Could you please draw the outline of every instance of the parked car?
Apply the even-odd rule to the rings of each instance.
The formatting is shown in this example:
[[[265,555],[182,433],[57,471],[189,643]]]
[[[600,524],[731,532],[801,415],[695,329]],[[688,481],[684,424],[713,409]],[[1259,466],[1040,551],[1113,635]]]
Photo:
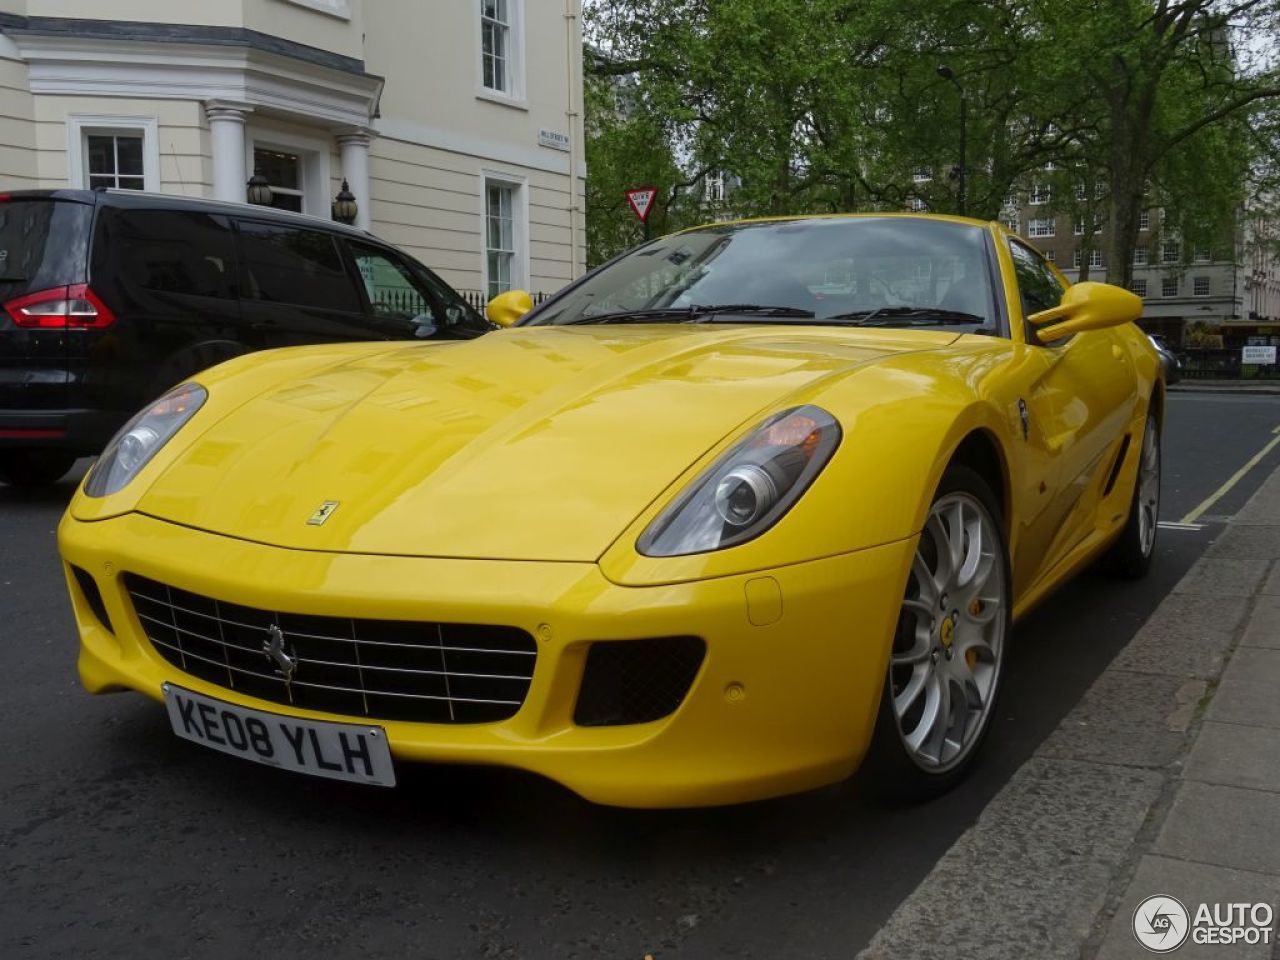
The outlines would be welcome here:
[[[584,278],[536,308],[517,290],[493,299],[489,317],[510,328],[470,342],[322,347],[239,358],[191,379],[139,414],[94,466],[58,529],[81,645],[79,677],[91,693],[132,688],[166,704],[174,733],[206,747],[303,773],[389,787],[400,764],[416,761],[501,764],[541,773],[598,802],[634,806],[721,805],[839,782],[860,766],[877,790],[917,797],[940,793],[965,773],[990,725],[1008,658],[1011,623],[1089,562],[1105,555],[1122,576],[1146,572],[1157,536],[1164,386],[1155,350],[1134,324],[1142,300],[1115,285],[1067,282],[1053,265],[998,224],[948,217],[875,215],[716,224],[650,242]],[[837,267],[854,276],[844,293],[814,289]],[[1076,610],[1086,644],[1088,610]]]
[[[366,233],[340,224],[273,209],[127,191],[56,190],[0,193],[0,479],[23,486],[52,482],[64,474],[78,456],[97,453],[134,412],[183,379],[228,358],[266,348],[341,341],[476,337],[493,327],[426,266]]]
[[[1148,334],[1149,339],[1159,355],[1164,369],[1165,380],[1167,384],[1175,384],[1179,382],[1181,373],[1181,362],[1171,346],[1163,337],[1153,334]]]

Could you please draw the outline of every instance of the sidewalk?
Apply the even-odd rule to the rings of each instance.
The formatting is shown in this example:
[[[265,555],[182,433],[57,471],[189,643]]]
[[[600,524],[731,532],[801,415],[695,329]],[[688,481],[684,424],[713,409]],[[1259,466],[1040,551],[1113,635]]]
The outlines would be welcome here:
[[[1276,471],[1219,537],[1057,728],[944,856],[859,956],[863,960],[986,960],[1084,960],[1152,957],[1133,934],[1135,909],[1155,894],[1176,897],[1194,917],[1200,904],[1266,902],[1280,913],[1280,470]],[[1171,956],[1197,958],[1280,960],[1274,925],[1269,944],[1208,944],[1188,939]],[[1087,622],[1082,621],[1080,643],[1088,643]]]
[[[1270,380],[1183,380],[1168,386],[1169,392],[1188,393],[1216,393],[1242,395],[1280,395],[1280,381]]]

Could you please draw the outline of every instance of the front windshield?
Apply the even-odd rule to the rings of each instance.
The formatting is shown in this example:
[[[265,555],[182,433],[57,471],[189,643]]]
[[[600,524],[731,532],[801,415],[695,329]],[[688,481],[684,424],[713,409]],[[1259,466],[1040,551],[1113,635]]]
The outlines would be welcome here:
[[[923,218],[893,217],[851,217],[718,225],[668,237],[642,245],[548,304],[529,319],[530,325],[609,321],[609,314],[635,321],[637,312],[735,305],[791,308],[793,315],[725,311],[713,318],[720,322],[864,322],[889,325],[958,324],[972,331],[996,332],[997,322],[987,262],[986,233],[980,226]]]

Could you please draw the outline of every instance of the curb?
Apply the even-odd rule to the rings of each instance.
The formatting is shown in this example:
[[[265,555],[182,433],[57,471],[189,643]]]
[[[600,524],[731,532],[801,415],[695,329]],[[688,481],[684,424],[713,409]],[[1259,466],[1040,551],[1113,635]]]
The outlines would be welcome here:
[[[1021,960],[1103,960],[1150,956],[1133,934],[1134,910],[1146,897],[1162,893],[1187,903],[1280,902],[1280,738],[1280,638],[1273,626],[1280,614],[1280,473],[1277,469],[1171,592],[1064,719],[885,923],[857,960],[950,960],[957,957]],[[1187,944],[1182,956],[1273,957],[1275,932],[1270,943],[1245,948]]]
[[[1167,390],[1172,393],[1231,395],[1280,395],[1280,383],[1237,385],[1226,383],[1214,383],[1200,384],[1183,382],[1167,386]]]

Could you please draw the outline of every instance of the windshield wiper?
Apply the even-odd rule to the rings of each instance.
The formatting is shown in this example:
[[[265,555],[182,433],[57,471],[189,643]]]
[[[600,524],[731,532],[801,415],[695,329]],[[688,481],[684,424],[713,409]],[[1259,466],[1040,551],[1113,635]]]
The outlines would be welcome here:
[[[985,317],[961,311],[929,307],[887,306],[872,309],[842,313],[823,318],[828,321],[842,321],[854,326],[920,326],[986,324]]]
[[[687,307],[675,308],[650,308],[618,311],[579,317],[561,325],[584,324],[670,322],[696,322],[719,315],[736,314],[756,316],[814,318],[814,311],[788,306],[752,304],[726,304],[704,305],[694,304]]]

